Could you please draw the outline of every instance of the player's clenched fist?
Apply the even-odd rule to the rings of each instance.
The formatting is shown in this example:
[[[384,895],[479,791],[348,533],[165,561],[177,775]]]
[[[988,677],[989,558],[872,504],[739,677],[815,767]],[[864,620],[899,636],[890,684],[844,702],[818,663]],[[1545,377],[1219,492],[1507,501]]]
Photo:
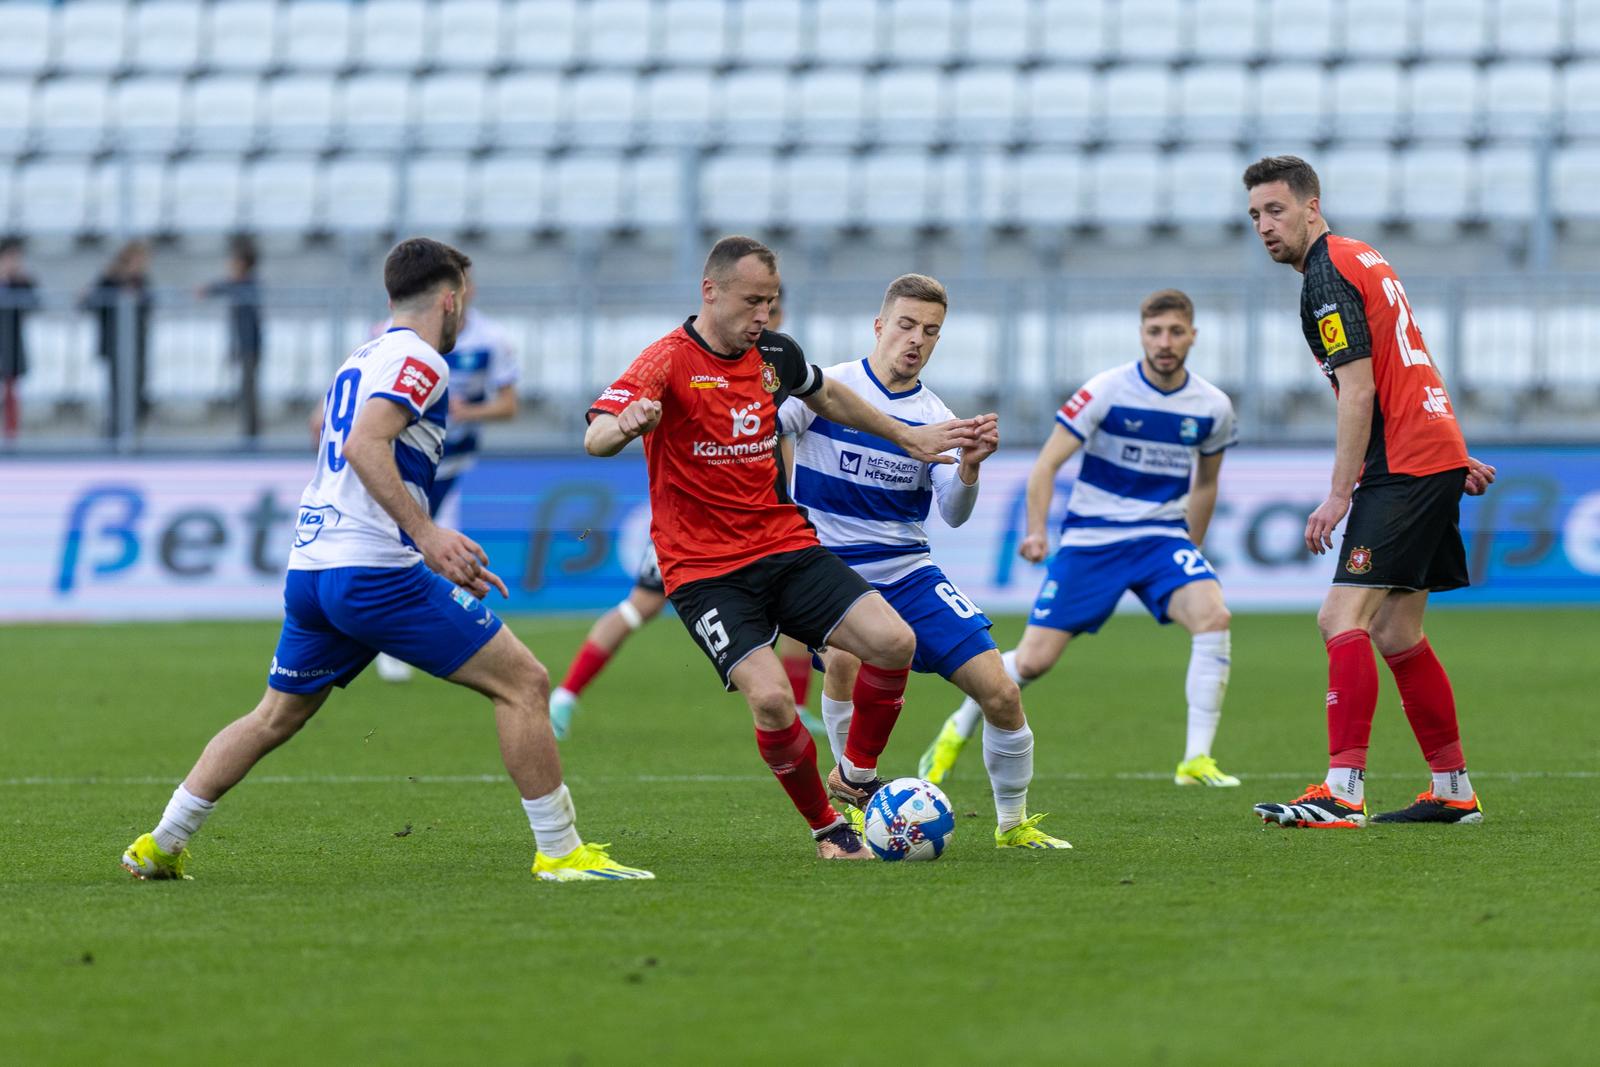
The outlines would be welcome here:
[[[1019,555],[1024,559],[1030,562],[1037,563],[1044,561],[1049,554],[1048,538],[1043,534],[1033,533],[1024,537],[1018,548]]]
[[[940,423],[906,428],[902,433],[900,442],[911,458],[924,462],[935,463],[954,463],[954,458],[944,454],[953,450],[976,447],[979,441],[979,426],[982,419],[955,419]]]
[[[653,430],[659,424],[662,414],[662,406],[659,401],[646,398],[641,398],[630,403],[617,415],[618,428],[630,439],[638,437]]]
[[[1497,472],[1496,468],[1481,462],[1468,455],[1468,466],[1464,489],[1466,494],[1476,496],[1484,494],[1489,486],[1495,481]]]
[[[998,416],[995,412],[978,416],[973,420],[975,424],[974,430],[977,439],[975,444],[966,448],[962,456],[964,464],[976,465],[995,453],[999,445]]]

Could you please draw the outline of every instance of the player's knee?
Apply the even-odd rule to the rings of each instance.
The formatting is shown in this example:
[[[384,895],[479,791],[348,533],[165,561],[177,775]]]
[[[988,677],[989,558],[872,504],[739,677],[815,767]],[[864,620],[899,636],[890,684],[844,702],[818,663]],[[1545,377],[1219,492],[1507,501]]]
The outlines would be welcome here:
[[[1412,649],[1422,641],[1424,635],[1420,625],[1413,625],[1408,621],[1402,624],[1391,622],[1373,626],[1371,635],[1374,646],[1380,655],[1391,656]]]
[[[1325,602],[1318,611],[1317,620],[1319,631],[1325,642],[1337,634],[1351,629],[1360,628],[1346,613],[1333,604]]]
[[[782,729],[792,720],[795,714],[792,691],[786,683],[782,685],[763,683],[746,692],[746,699],[758,728],[770,730]]]
[[[1229,629],[1231,624],[1231,612],[1220,602],[1210,606],[1200,614],[1194,623],[1193,632],[1197,634],[1224,631]]]
[[[986,722],[1005,730],[1019,730],[1025,721],[1019,686],[1007,677],[1002,685],[998,685],[979,702]]]
[[[1030,682],[1048,672],[1054,664],[1055,657],[1032,648],[1018,647],[1015,656],[1015,667],[1020,678]]]
[[[875,665],[890,669],[902,669],[910,667],[916,651],[916,641],[914,632],[901,620],[897,626],[886,631],[881,639],[880,648],[880,662]]]
[[[548,669],[530,653],[527,662],[523,668],[523,687],[534,699],[537,704],[547,705],[551,689],[551,683]]]

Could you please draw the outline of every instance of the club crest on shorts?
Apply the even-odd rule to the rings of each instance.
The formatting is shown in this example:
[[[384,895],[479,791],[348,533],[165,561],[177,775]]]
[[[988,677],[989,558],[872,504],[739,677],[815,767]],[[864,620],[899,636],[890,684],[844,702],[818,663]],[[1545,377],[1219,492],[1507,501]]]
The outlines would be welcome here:
[[[457,586],[453,588],[451,595],[453,600],[463,609],[467,611],[476,610],[480,603],[478,599],[461,587]]]
[[[1351,574],[1360,575],[1368,573],[1372,566],[1372,555],[1371,550],[1365,547],[1356,547],[1351,550],[1345,568]]]
[[[778,391],[781,383],[776,368],[772,363],[763,361],[761,380],[762,387],[769,393],[774,393]]]

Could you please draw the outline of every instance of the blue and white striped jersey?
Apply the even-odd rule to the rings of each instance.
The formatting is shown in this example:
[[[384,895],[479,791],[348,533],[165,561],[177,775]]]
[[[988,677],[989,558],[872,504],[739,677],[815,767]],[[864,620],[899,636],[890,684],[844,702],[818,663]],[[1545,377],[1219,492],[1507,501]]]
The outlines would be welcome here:
[[[411,421],[394,442],[394,457],[403,484],[426,513],[428,492],[443,452],[448,406],[449,370],[444,358],[409,328],[394,327],[355,350],[341,366],[326,396],[315,474],[302,496],[288,569],[319,570],[337,567],[406,567],[422,561],[412,542],[372,497],[344,456],[344,449],[361,408],[375,398],[397,404],[408,411]]]
[[[1148,382],[1139,360],[1097,374],[1061,407],[1055,420],[1084,442],[1082,467],[1070,495],[1060,543],[1064,545],[1103,545],[1145,536],[1187,536],[1186,507],[1196,455],[1215,455],[1238,441],[1232,401],[1222,391],[1190,371],[1182,387],[1167,393]]]
[[[936,496],[944,520],[957,527],[969,518],[978,490],[959,481],[954,464],[928,464],[911,458],[893,442],[818,417],[803,401],[791,398],[779,410],[779,433],[796,434],[793,497],[806,510],[821,542],[870,582],[887,585],[930,563],[925,524]],[[824,376],[838,381],[884,412],[911,426],[945,421],[956,417],[932,391],[921,383],[909,390],[893,393],[879,382],[865,358],[824,369]]]
[[[490,399],[503,387],[516,384],[520,379],[520,369],[505,331],[473,307],[469,307],[454,349],[444,356],[450,370],[450,383],[453,396],[468,403],[480,403]],[[456,421],[449,424],[445,441],[445,453],[438,472],[438,478],[454,478],[473,465],[479,446],[479,424],[474,421]]]

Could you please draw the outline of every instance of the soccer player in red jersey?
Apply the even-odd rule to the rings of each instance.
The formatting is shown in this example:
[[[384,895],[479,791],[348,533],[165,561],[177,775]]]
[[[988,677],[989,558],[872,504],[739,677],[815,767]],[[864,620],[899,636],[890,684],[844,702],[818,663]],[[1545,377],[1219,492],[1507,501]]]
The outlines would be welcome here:
[[[1355,828],[1367,823],[1363,777],[1379,682],[1372,649],[1381,652],[1395,678],[1409,722],[1432,772],[1432,785],[1409,807],[1375,816],[1373,822],[1481,823],[1483,814],[1467,775],[1451,686],[1422,629],[1429,594],[1470,584],[1459,526],[1459,497],[1484,493],[1496,472],[1470,457],[1442,379],[1414,320],[1403,286],[1384,256],[1360,241],[1330,233],[1320,210],[1320,183],[1313,168],[1297,156],[1276,156],[1253,163],[1244,173],[1251,220],[1270,257],[1304,274],[1300,316],[1307,341],[1337,396],[1336,451],[1329,496],[1308,518],[1304,542],[1315,555],[1333,548],[1332,530],[1349,514],[1333,582],[1317,618],[1330,658],[1326,700],[1330,758],[1328,776],[1293,802],[1256,804],[1255,810],[1268,824],[1310,828]]]
[[[767,330],[780,282],[775,254],[753,238],[727,236],[713,247],[705,265],[700,312],[644,351],[593,405],[584,445],[592,455],[613,456],[635,437],[644,437],[652,506],[652,533],[669,599],[728,687],[744,694],[752,713],[762,756],[811,828],[820,858],[870,859],[855,830],[829,804],[829,796],[860,810],[881,784],[876,765],[898,715],[916,642],[912,631],[862,578],[819,544],[813,529],[792,502],[776,455],[777,411],[788,396],[796,396],[829,420],[892,440],[916,460],[951,463],[950,450],[971,446],[994,425],[994,415],[915,427],[892,419],[810,364],[792,338]],[[856,710],[843,759],[823,784],[817,770],[815,742],[798,720],[789,681],[771,646],[780,629],[813,647],[838,646],[864,662],[854,692]]]

